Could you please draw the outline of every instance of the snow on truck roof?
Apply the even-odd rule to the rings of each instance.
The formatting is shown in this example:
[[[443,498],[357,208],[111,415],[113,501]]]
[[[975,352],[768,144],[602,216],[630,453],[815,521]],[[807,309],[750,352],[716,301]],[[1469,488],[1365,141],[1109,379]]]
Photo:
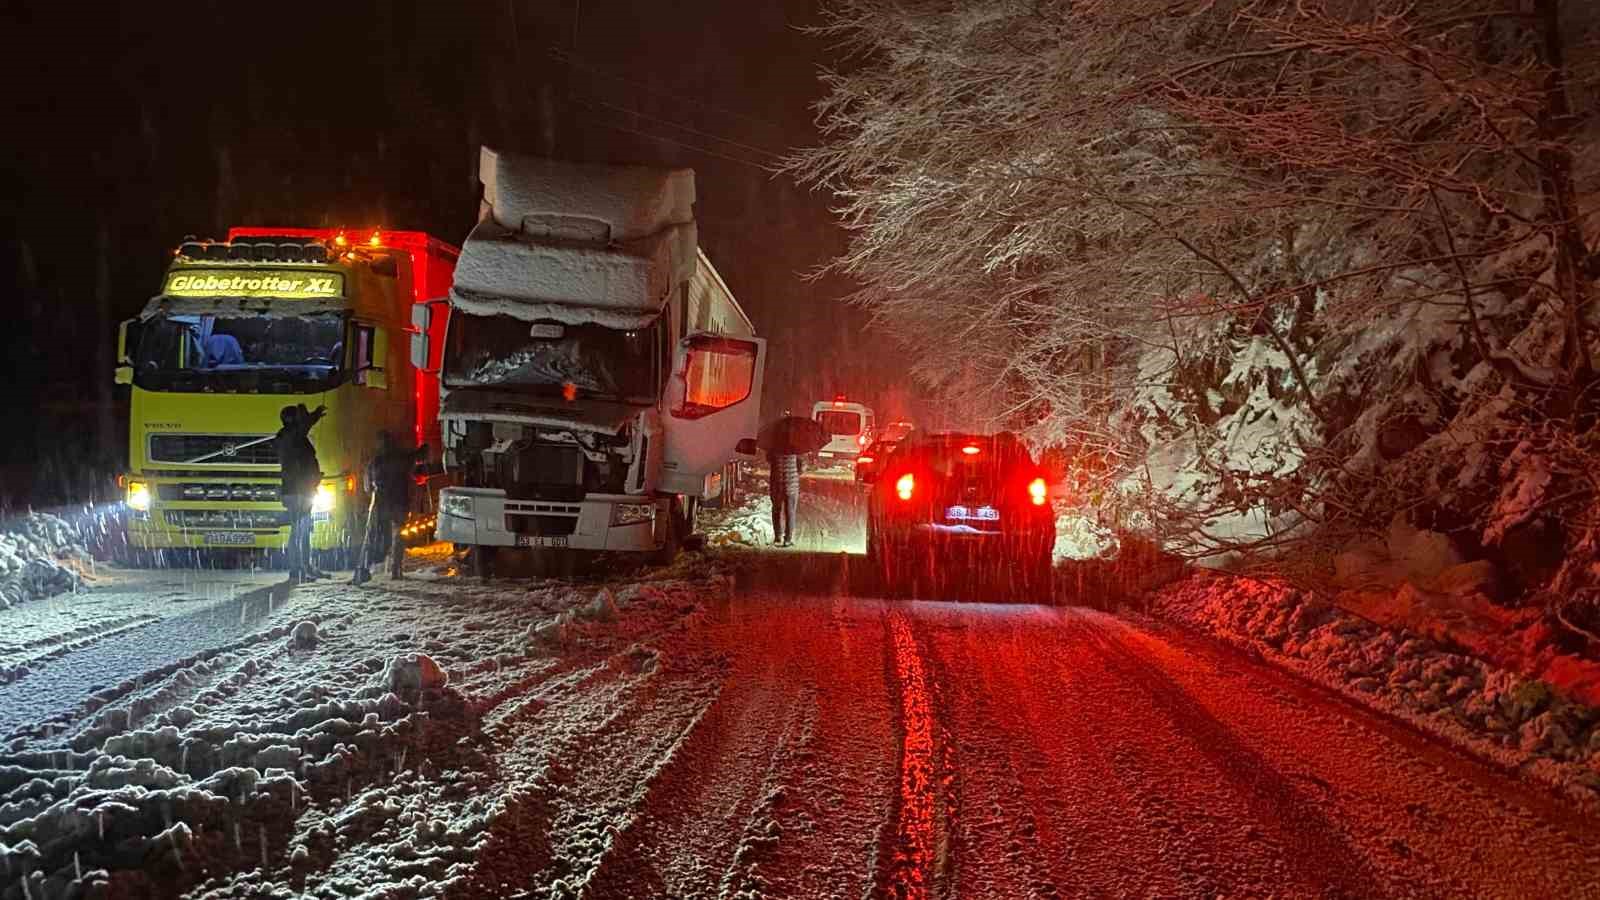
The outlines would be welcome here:
[[[538,231],[538,223],[564,218],[586,220],[606,229],[608,241],[625,242],[652,236],[672,226],[692,223],[695,186],[693,170],[637,166],[582,164],[541,158],[506,154],[484,146],[480,154],[480,179],[484,188],[483,198],[496,222],[511,231]]]
[[[638,327],[658,315],[673,286],[693,276],[700,259],[693,216],[694,182],[692,170],[582,164],[505,154],[484,147],[479,160],[484,206],[480,220],[463,245],[451,292],[452,304],[471,314],[506,314],[523,320],[552,319],[569,324],[595,323],[614,327]]]

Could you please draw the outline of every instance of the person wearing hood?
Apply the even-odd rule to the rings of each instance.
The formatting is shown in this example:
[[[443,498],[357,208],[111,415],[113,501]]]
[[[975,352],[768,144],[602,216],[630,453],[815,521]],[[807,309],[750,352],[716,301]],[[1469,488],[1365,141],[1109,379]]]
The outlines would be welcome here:
[[[309,431],[326,413],[325,405],[308,412],[302,403],[284,407],[279,414],[283,427],[276,433],[275,444],[281,470],[280,498],[287,512],[290,526],[287,554],[290,582],[295,583],[329,577],[314,567],[311,556],[312,509],[318,485],[322,476],[314,447],[309,439]]]
[[[410,448],[405,441],[384,430],[379,436],[379,451],[366,467],[365,476],[366,487],[371,497],[367,521],[352,583],[360,585],[372,579],[371,565],[389,555],[389,574],[392,579],[401,579],[404,553],[399,534],[410,509],[411,492],[417,465],[426,454],[428,444]]]

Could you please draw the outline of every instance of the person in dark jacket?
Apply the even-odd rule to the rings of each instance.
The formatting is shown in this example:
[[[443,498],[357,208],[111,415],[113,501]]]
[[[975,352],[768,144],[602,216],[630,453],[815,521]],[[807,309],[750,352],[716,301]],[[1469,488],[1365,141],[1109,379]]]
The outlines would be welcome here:
[[[769,491],[771,500],[774,544],[784,547],[792,546],[796,529],[801,477],[803,465],[800,455],[784,450],[768,450],[767,457],[770,472]]]
[[[379,438],[379,452],[368,464],[365,473],[366,485],[371,497],[367,522],[353,583],[362,584],[371,580],[370,566],[389,553],[389,575],[395,579],[402,578],[404,552],[400,542],[400,531],[407,517],[416,467],[427,452],[427,445],[411,448],[388,432],[381,432]]]
[[[326,414],[326,406],[319,406],[315,411],[307,411],[303,404],[284,407],[279,414],[283,425],[274,439],[281,470],[281,500],[288,514],[290,531],[287,553],[291,583],[328,577],[313,566],[310,545],[313,501],[322,476],[314,448],[309,439],[309,431]]]

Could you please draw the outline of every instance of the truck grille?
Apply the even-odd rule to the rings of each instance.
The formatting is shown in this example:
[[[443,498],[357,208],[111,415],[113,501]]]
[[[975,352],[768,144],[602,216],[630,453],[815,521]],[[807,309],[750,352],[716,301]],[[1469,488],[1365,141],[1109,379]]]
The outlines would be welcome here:
[[[552,503],[508,502],[506,506],[505,527],[507,531],[517,534],[548,536],[570,535],[575,532],[580,510],[579,506]]]
[[[574,501],[582,499],[584,457],[581,449],[574,445],[552,444],[534,444],[507,456],[502,462],[502,481],[510,499]]]
[[[277,502],[279,498],[279,485],[263,483],[237,483],[191,482],[187,483],[163,483],[158,486],[158,496],[165,501],[222,501]]]
[[[168,510],[165,514],[168,525],[179,528],[215,530],[219,529],[234,530],[277,530],[286,523],[286,512],[279,510]]]
[[[207,435],[157,434],[149,437],[149,457],[152,462],[210,465],[276,465],[278,461],[275,443],[269,435]],[[242,446],[252,441],[262,441],[249,446]],[[199,462],[194,461],[210,456]]]

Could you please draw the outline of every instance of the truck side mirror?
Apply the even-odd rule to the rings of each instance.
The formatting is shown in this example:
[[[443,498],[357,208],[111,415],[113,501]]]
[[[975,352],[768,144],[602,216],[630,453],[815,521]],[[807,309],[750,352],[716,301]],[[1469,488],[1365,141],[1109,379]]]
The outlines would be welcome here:
[[[419,371],[427,372],[430,359],[430,349],[429,335],[425,332],[410,333],[410,361],[413,368]]]
[[[410,361],[413,368],[418,371],[430,373],[434,371],[430,366],[433,348],[431,338],[431,329],[434,324],[435,313],[434,306],[441,301],[432,301],[425,303],[414,304],[411,309],[412,327],[409,344]]]
[[[129,365],[131,361],[128,350],[130,327],[137,324],[137,320],[123,320],[119,325],[117,340],[117,364],[122,365]]]
[[[118,385],[127,385],[132,384],[134,371],[131,365],[124,364],[116,367],[114,371],[114,382]]]

